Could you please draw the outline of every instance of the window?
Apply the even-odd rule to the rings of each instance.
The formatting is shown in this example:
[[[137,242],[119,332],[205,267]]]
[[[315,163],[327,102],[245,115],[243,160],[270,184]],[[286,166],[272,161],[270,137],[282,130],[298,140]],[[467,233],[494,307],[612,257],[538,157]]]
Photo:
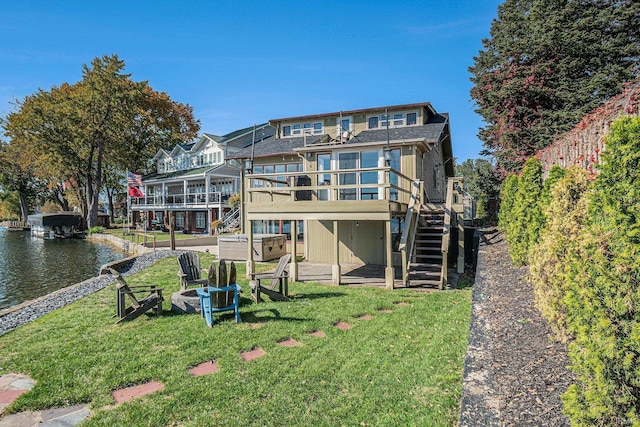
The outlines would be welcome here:
[[[324,153],[322,154],[317,154],[317,171],[331,171],[331,155],[328,153]],[[318,182],[317,183],[318,186],[329,185],[331,184],[331,174],[327,173],[325,174],[318,174],[317,177]],[[329,189],[320,189],[317,194],[318,200],[329,200]]]
[[[184,212],[176,212],[176,227],[180,228],[184,228]]]
[[[291,136],[291,126],[284,126],[283,129],[283,137],[290,136]]]
[[[370,117],[368,120],[368,128],[370,129],[374,129],[379,127],[379,120],[378,116],[373,116],[375,117]]]
[[[300,135],[301,133],[301,126],[300,124],[296,124],[294,125],[293,126],[293,135]]]
[[[315,122],[313,125],[313,133],[316,134],[322,134],[323,130],[323,126],[322,122]]]
[[[402,126],[404,123],[404,114],[394,114],[393,119],[393,125],[396,126]]]
[[[307,134],[311,134],[311,130],[312,126],[311,123],[305,123],[303,126],[304,132],[302,133]]]
[[[378,190],[377,186],[378,180],[378,171],[372,171],[370,172],[360,172],[360,182],[363,186],[361,189],[360,200],[378,200]],[[378,151],[370,151],[368,152],[361,152],[361,168],[377,168],[378,166],[379,155]],[[367,187],[365,184],[377,184],[374,186]]]
[[[407,113],[406,118],[406,126],[418,124],[417,123],[417,113]]]
[[[196,228],[206,228],[206,213],[204,212],[196,212],[196,219],[195,217],[196,224]]]
[[[353,187],[349,188],[349,186],[355,186],[357,183],[357,173],[342,173],[338,175],[339,185],[346,187],[341,187],[339,191],[339,200],[356,200],[356,188]],[[358,166],[358,161],[359,153],[355,152],[350,153],[338,153],[338,169],[342,170],[347,169],[356,169]]]
[[[339,132],[341,133],[345,131],[350,131],[351,129],[351,118],[342,118],[339,125],[340,127]]]

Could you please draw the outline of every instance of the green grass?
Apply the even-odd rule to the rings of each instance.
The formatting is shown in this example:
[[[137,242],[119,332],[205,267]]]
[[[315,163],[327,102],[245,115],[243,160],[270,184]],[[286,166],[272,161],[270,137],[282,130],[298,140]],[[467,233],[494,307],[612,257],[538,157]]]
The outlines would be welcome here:
[[[165,288],[164,316],[145,315],[130,322],[115,325],[115,289],[114,285],[0,337],[0,365],[4,372],[26,373],[36,380],[36,386],[6,409],[11,412],[51,408],[90,402],[93,415],[82,424],[91,426],[136,425],[166,426],[237,425],[305,425],[322,426],[349,425],[408,425],[451,426],[457,424],[470,313],[470,290],[427,293],[295,283],[290,285],[293,301],[252,303],[243,265],[239,266],[243,294],[241,312],[243,323],[235,325],[232,312],[216,316],[216,325],[210,329],[199,315],[175,315],[170,312],[170,296],[178,287],[176,259],[170,257],[127,279],[130,284],[155,283]],[[162,381],[163,391],[115,406],[111,391],[152,380]],[[221,371],[200,377],[193,377],[188,369],[202,362],[216,359]],[[239,352],[260,347],[268,354],[251,362],[243,362]],[[302,345],[291,348],[279,346],[276,342],[288,338],[296,339]],[[354,325],[349,331],[332,326],[339,320]],[[326,332],[323,339],[308,334],[317,329]],[[208,265],[212,257],[202,254],[203,267]],[[370,321],[357,318],[365,313],[374,316]]]
[[[135,242],[136,238],[135,234],[128,233],[124,233],[123,228],[109,228],[101,231],[101,233],[108,234],[133,242]],[[156,236],[156,241],[166,241],[170,240],[170,232],[152,231],[147,231],[147,236]],[[198,238],[199,237],[209,237],[205,234],[196,234],[195,236],[192,234],[184,234],[181,232],[175,232],[175,240]],[[135,230],[135,233],[142,235],[144,231],[140,230]],[[138,237],[138,241],[142,241],[142,236]],[[151,242],[151,238],[148,237],[146,241]]]

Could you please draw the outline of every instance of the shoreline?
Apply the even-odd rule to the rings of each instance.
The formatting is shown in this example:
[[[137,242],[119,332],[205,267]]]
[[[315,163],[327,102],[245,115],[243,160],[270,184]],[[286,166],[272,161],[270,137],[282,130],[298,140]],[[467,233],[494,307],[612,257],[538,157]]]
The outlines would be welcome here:
[[[48,294],[0,311],[0,336],[12,331],[25,324],[33,321],[59,308],[63,307],[88,295],[103,289],[114,281],[110,274],[103,274],[55,291]],[[148,267],[161,259],[171,256],[178,256],[183,250],[172,251],[168,250],[159,250],[145,253],[135,257],[130,263],[129,268],[122,272],[123,277],[134,274]],[[121,263],[121,259],[110,264]]]

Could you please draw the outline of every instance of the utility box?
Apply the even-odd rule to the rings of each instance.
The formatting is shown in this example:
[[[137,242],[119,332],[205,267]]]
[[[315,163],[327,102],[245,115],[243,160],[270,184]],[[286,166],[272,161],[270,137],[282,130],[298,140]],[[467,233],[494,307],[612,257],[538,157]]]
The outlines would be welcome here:
[[[286,235],[282,234],[254,234],[253,239],[253,257],[254,261],[268,261],[278,259],[286,254],[287,249],[286,242]],[[248,252],[247,243],[248,245],[248,236],[245,234],[235,234],[237,235],[222,236],[218,237],[218,250],[220,259],[231,260],[247,260]]]

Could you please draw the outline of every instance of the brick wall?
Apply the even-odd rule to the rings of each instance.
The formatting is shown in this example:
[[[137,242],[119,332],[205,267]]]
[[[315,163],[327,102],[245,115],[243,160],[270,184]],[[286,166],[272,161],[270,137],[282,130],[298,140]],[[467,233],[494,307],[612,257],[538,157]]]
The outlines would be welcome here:
[[[595,166],[601,162],[601,154],[604,149],[604,138],[608,133],[610,124],[617,118],[623,114],[634,115],[640,115],[640,77],[634,81],[627,84],[621,94],[608,100],[585,116],[572,130],[557,137],[551,145],[539,151],[536,156],[543,163],[545,179],[550,168],[556,164],[564,168],[568,168],[572,166],[579,166],[594,175],[599,171]]]

